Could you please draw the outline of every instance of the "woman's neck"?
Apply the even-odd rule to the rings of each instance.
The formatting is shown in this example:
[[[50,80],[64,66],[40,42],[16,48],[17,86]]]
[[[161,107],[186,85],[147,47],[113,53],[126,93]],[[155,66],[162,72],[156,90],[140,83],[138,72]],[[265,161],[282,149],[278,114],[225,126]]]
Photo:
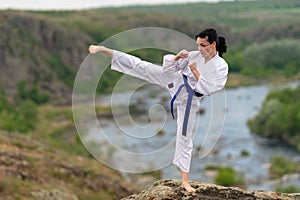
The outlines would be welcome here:
[[[205,58],[205,63],[206,63],[212,58],[217,55],[217,51],[216,50],[214,51]]]

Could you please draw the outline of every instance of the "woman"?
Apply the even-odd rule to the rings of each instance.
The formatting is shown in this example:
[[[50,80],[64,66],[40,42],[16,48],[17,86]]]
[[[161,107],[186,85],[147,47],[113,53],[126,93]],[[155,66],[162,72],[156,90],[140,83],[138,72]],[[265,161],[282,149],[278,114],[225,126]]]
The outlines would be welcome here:
[[[188,184],[188,173],[189,173],[193,147],[192,134],[197,112],[199,108],[200,100],[203,96],[208,96],[224,88],[227,78],[228,70],[228,66],[226,62],[221,56],[225,53],[227,48],[225,38],[218,36],[216,30],[212,29],[207,29],[196,35],[196,43],[198,46],[198,51],[193,51],[189,52],[184,49],[180,51],[177,55],[164,55],[163,67],[142,60],[131,55],[127,54],[101,46],[90,45],[89,52],[93,54],[98,53],[103,53],[112,59],[111,69],[146,80],[151,83],[157,84],[169,90],[172,97],[171,104],[171,111],[174,118],[173,105],[175,104],[177,108],[177,125],[176,148],[173,163],[180,168],[182,175],[182,187],[189,192],[195,192],[195,189]]]

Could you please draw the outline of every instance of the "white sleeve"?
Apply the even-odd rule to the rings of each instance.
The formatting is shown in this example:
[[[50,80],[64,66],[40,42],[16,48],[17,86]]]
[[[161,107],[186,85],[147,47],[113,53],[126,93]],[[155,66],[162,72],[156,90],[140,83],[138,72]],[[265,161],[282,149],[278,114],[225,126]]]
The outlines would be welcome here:
[[[165,72],[172,73],[176,72],[183,69],[187,66],[188,62],[187,59],[180,59],[176,61],[173,60],[173,59],[175,56],[176,55],[168,54],[163,57],[163,69]]]
[[[200,73],[200,77],[196,85],[195,91],[196,89],[196,91],[208,96],[214,93],[223,89],[226,83],[227,79],[228,69],[228,65],[226,64],[222,64],[222,66],[215,67],[215,68],[208,73],[201,75]]]

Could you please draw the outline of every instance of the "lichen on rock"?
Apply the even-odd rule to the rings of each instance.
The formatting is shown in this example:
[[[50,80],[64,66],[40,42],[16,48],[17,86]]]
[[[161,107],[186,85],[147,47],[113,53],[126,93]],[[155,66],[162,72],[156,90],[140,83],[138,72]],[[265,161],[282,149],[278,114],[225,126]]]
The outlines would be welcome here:
[[[157,200],[193,200],[197,199],[202,200],[223,200],[227,199],[234,200],[232,199],[251,200],[300,200],[300,194],[287,194],[269,191],[265,191],[255,190],[249,191],[234,187],[225,187],[213,184],[191,181],[190,180],[190,185],[196,189],[196,193],[189,193],[182,188],[180,180],[172,179],[167,180],[161,180],[154,183],[153,186],[145,190],[138,194],[134,194],[130,196],[123,198],[122,200]]]

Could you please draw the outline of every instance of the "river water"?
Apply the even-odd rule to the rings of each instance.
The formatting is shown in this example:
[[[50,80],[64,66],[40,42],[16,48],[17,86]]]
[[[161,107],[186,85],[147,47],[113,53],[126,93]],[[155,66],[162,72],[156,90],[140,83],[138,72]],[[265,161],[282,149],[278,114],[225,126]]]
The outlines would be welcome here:
[[[194,148],[190,174],[189,176],[191,180],[213,183],[214,173],[204,169],[208,166],[229,166],[235,169],[238,173],[243,174],[247,184],[247,189],[273,190],[279,181],[270,180],[268,173],[271,157],[277,155],[294,160],[299,158],[299,152],[275,141],[270,141],[251,134],[247,126],[247,120],[255,116],[270,89],[266,85],[243,87],[231,89],[204,98],[201,102],[201,108],[205,112],[197,115],[196,128],[194,138]],[[122,92],[107,96],[101,96],[96,100],[96,104],[108,105],[113,104],[116,109],[114,118],[98,118],[103,133],[101,135],[95,125],[90,126],[89,136],[99,149],[100,160],[109,166],[122,171],[137,172],[142,172],[144,168],[161,169],[163,178],[181,178],[180,172],[175,166],[171,164],[175,147],[176,121],[172,119],[168,109],[169,99],[167,92],[158,87],[148,85],[142,89],[131,92]],[[131,115],[123,111],[121,107],[128,108],[128,104],[142,107],[147,110],[139,115]],[[300,186],[299,176],[295,176],[291,179],[281,180],[282,185],[294,184]],[[127,152],[133,152],[142,156],[136,157]],[[158,150],[158,154],[151,154],[154,150]],[[161,130],[163,134],[156,134]],[[125,152],[119,152],[120,148]],[[247,156],[241,153],[246,152]]]

